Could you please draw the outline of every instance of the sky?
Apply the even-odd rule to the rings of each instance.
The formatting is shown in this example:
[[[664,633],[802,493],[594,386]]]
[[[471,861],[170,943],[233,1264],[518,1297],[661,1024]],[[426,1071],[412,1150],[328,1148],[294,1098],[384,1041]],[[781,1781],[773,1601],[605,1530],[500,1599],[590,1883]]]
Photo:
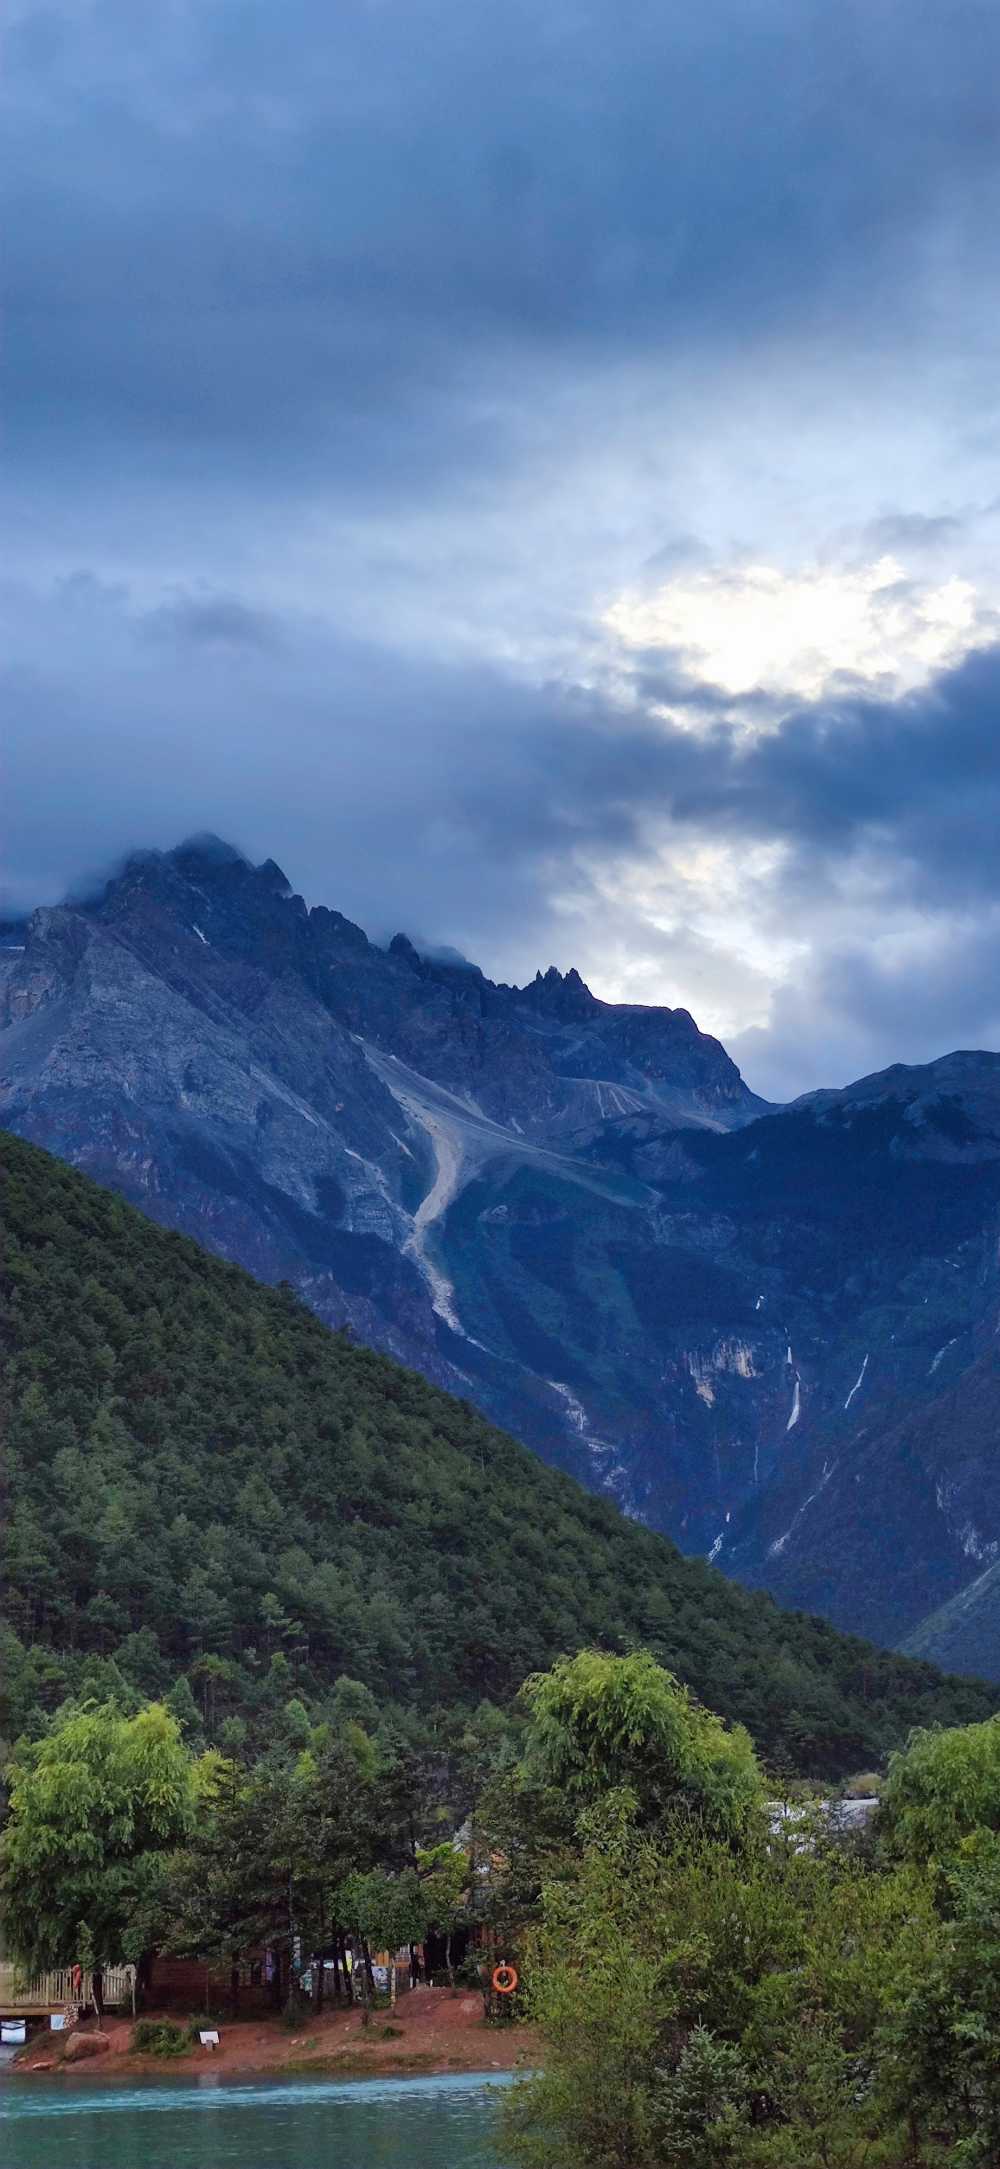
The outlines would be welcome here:
[[[960,1046],[1000,1046],[1000,466],[1000,320],[994,246],[1000,220],[1000,11],[993,0],[558,0],[336,0],[8,1],[4,47],[3,493],[8,552],[0,580],[0,894],[8,912],[52,901],[127,850],[211,828],[368,929],[456,947],[507,981],[575,964],[602,998],[683,1005],[726,1042],[754,1089],[775,1099]]]

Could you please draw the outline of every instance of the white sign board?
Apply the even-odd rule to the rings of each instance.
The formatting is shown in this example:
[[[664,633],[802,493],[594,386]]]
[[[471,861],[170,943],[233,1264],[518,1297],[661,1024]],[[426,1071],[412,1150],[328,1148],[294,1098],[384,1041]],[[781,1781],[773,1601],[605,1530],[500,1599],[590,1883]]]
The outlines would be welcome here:
[[[219,2035],[218,2031],[212,2030],[201,2030],[199,2034],[200,2043],[204,2047],[213,2049],[219,2045]]]
[[[50,2014],[50,2030],[57,2031],[65,2030],[67,2025],[67,2019],[66,2012],[54,2012]]]
[[[25,2044],[26,2039],[26,2023],[23,2019],[0,2021],[0,2044],[16,2046]]]

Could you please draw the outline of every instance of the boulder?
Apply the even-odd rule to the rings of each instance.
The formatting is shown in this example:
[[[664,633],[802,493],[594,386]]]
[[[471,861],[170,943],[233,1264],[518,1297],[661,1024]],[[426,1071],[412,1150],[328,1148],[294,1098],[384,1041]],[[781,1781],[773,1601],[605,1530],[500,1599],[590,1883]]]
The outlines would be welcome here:
[[[99,2056],[109,2051],[111,2043],[108,2036],[100,2032],[73,2032],[67,2041],[62,2059],[64,2063],[71,2064]]]

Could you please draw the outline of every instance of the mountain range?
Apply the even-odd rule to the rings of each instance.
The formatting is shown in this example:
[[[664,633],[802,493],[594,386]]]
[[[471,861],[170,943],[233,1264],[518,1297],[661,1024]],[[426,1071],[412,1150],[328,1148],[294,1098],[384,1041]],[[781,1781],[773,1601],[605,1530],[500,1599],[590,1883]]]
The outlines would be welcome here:
[[[683,1011],[599,1002],[575,972],[546,971],[522,989],[493,983],[461,957],[423,953],[403,933],[381,947],[335,910],[307,907],[272,860],[259,867],[206,836],[167,853],[136,853],[99,893],[0,927],[0,1121],[266,1281],[290,1281],[322,1319],[423,1372],[639,1519],[743,1580],[853,1631],[1000,1674],[1000,1490],[994,1446],[1000,1402],[996,1331],[1000,1300],[1000,1055],[967,1051],[773,1109],[752,1095],[726,1051]]]

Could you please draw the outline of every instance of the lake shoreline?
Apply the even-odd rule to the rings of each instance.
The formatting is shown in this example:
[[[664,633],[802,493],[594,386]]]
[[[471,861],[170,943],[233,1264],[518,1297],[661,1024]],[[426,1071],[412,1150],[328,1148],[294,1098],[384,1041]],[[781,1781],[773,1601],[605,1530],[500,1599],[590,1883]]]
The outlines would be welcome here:
[[[189,2077],[195,2073],[250,2080],[310,2076],[345,2079],[427,2077],[537,2069],[540,2058],[537,2032],[527,2024],[498,2027],[486,2024],[479,1994],[445,1989],[419,1989],[402,1997],[395,2010],[377,2011],[365,2029],[361,2010],[332,2008],[316,2016],[308,2012],[293,2032],[283,2018],[261,2017],[205,2020],[219,2031],[219,2047],[209,2050],[196,2045],[181,2055],[166,2057],[132,2050],[133,2018],[109,2014],[102,2029],[109,2047],[97,2055],[64,2062],[64,2046],[76,2037],[38,2033],[7,2069],[8,2077],[22,2079],[59,2077],[70,2083],[77,2077],[96,2084],[146,2077]],[[163,2010],[142,2015],[185,2026],[198,2021],[198,2013]]]

